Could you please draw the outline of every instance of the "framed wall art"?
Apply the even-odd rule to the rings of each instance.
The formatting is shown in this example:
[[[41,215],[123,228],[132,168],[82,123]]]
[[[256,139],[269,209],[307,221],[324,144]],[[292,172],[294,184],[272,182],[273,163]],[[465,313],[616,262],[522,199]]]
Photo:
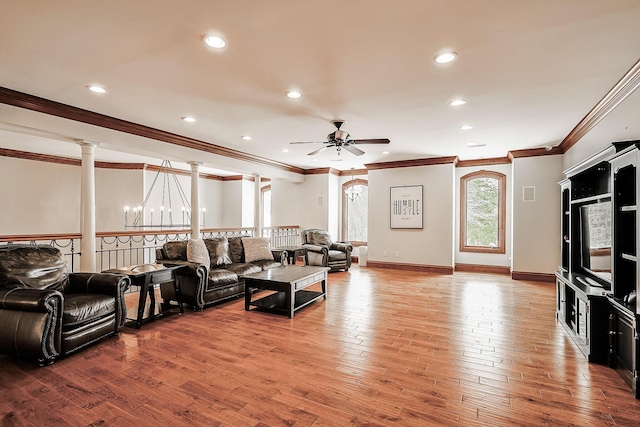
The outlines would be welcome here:
[[[413,186],[404,186],[390,187],[390,229],[423,229],[423,185],[415,185]]]

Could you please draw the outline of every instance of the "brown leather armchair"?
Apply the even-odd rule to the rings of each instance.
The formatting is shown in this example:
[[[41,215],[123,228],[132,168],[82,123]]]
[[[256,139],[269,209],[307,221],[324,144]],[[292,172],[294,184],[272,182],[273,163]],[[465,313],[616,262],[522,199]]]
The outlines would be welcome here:
[[[57,357],[67,355],[106,337],[118,334],[126,319],[126,309],[124,294],[130,283],[128,276],[103,273],[69,273],[66,261],[60,251],[50,246],[18,245],[0,246],[0,353],[35,359],[41,365],[52,364]]]
[[[330,267],[332,271],[345,270],[347,272],[351,265],[351,253],[353,249],[352,244],[345,242],[332,242],[330,234],[326,231],[318,229],[308,229],[301,232],[302,247],[307,248],[307,255],[306,259],[307,265],[312,265]]]

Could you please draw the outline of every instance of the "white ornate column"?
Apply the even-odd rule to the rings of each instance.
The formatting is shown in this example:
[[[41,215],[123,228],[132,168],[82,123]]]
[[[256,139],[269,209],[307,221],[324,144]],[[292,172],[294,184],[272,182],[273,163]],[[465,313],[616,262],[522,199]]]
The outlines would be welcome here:
[[[193,239],[197,239],[201,237],[200,230],[200,203],[199,196],[200,198],[199,189],[199,168],[202,163],[194,161],[187,162],[191,165],[191,211],[190,215],[191,223],[191,236]]]
[[[258,173],[254,175],[255,180],[254,193],[254,226],[257,234],[253,237],[262,237],[262,215],[261,190],[260,186],[261,182],[261,177]]]
[[[94,155],[95,149],[99,144],[95,142],[83,140],[78,142],[82,150],[81,175],[81,246],[80,271],[87,272],[96,272],[96,247],[95,202],[95,162]]]

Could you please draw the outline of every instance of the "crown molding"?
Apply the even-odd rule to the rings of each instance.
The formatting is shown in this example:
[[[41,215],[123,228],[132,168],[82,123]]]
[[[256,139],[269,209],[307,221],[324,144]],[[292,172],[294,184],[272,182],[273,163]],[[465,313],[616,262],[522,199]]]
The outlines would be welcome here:
[[[369,170],[365,169],[352,169],[354,170],[349,170],[339,171],[339,176],[343,176],[360,175],[367,175]]]
[[[71,120],[87,124],[159,141],[243,161],[259,164],[293,173],[304,174],[304,169],[285,164],[195,139],[168,132],[87,110],[2,87],[0,87],[0,103]]]
[[[486,166],[502,164],[509,164],[513,161],[507,156],[504,157],[494,158],[479,159],[467,160],[459,160],[456,165],[457,168],[465,167],[480,166]]]
[[[304,175],[313,175],[326,174],[330,173],[331,169],[332,168],[316,168],[314,169],[310,169],[304,170]]]
[[[386,162],[365,164],[366,170],[389,169],[408,167],[425,166],[447,164],[451,164],[456,165],[458,161],[458,156],[449,156],[447,157],[438,157],[419,159]]]
[[[0,156],[28,160],[52,163],[71,166],[76,166],[80,167],[82,163],[80,159],[36,153],[0,148]],[[94,164],[96,168],[107,169],[130,170],[144,170],[157,172],[161,170],[160,166],[143,163],[130,163],[112,162],[96,161]],[[203,179],[224,181],[224,177],[212,174],[200,173],[199,177]],[[191,176],[191,171],[182,170],[182,169],[169,168],[169,171],[178,175],[187,176]]]
[[[564,154],[624,100],[640,86],[640,59],[631,68],[587,114],[572,130],[563,140],[558,146],[561,153]]]

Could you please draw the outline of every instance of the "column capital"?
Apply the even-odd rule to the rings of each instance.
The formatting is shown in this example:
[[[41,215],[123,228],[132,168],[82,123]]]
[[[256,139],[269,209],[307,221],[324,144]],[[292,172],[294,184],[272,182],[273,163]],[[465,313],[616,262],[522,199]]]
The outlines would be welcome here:
[[[82,147],[92,147],[94,148],[99,146],[101,144],[98,142],[87,140],[79,139],[75,141],[77,142],[76,143]]]
[[[192,170],[194,167],[196,168],[204,164],[202,163],[204,162],[194,161],[188,161],[187,163],[192,166]]]

